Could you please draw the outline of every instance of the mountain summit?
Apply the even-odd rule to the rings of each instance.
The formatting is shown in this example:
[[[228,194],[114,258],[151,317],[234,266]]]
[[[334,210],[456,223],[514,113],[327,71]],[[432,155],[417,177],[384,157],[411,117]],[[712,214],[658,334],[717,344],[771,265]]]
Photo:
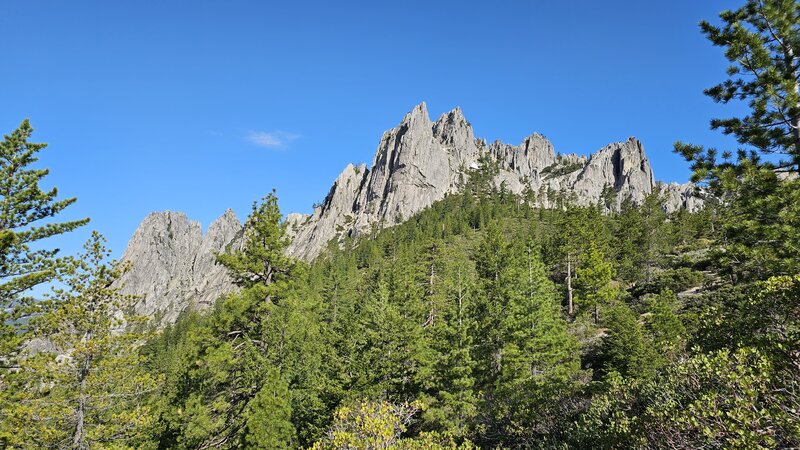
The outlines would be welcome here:
[[[516,194],[531,193],[537,204],[543,207],[553,206],[557,199],[566,196],[581,206],[608,201],[608,209],[618,209],[626,197],[638,204],[657,187],[652,170],[641,143],[631,136],[627,141],[609,144],[589,157],[557,154],[549,141],[541,134],[532,134],[515,146],[496,141],[490,144],[474,137],[472,128],[459,107],[445,113],[435,123],[430,120],[424,101],[406,115],[398,126],[384,133],[370,167],[348,165],[335,181],[324,201],[309,215],[293,214],[287,217],[293,238],[289,254],[304,259],[314,259],[332,239],[362,235],[376,227],[390,226],[401,222],[429,206],[449,193],[457,192],[471,172],[487,161],[496,163],[498,168],[494,183]],[[666,207],[670,211],[683,207],[695,209],[699,206],[698,199],[684,193],[693,189],[686,185],[664,185],[668,200]]]
[[[473,130],[460,108],[453,109],[432,122],[424,102],[408,112],[398,126],[383,133],[371,166],[348,164],[334,182],[328,194],[310,215],[289,214],[286,219],[292,241],[287,253],[294,257],[310,260],[319,255],[331,240],[341,241],[346,237],[356,238],[376,229],[398,224],[451,193],[458,192],[472,172],[487,164],[493,164],[494,184],[516,194],[524,194],[539,206],[552,207],[562,198],[581,205],[602,203],[609,210],[617,210],[626,198],[637,204],[660,185],[666,199],[665,208],[669,213],[682,207],[693,211],[702,205],[691,184],[657,184],[641,143],[632,137],[623,142],[611,143],[588,157],[572,154],[560,155],[543,135],[534,133],[515,146],[497,141],[490,144],[474,137]],[[214,264],[214,254],[236,244],[241,237],[242,226],[230,210],[210,226],[204,237],[197,222],[190,222],[184,214],[171,212],[153,213],[144,220],[132,237],[122,259],[134,265],[121,279],[123,293],[138,295],[135,312],[152,317],[160,325],[174,322],[184,309],[204,309],[212,305],[215,298],[234,289],[222,267]]]

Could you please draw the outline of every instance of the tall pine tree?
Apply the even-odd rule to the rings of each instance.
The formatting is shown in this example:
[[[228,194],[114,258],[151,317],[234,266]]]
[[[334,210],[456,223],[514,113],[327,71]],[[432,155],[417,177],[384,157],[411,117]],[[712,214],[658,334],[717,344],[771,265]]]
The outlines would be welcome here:
[[[57,258],[58,248],[42,248],[42,240],[68,232],[88,223],[89,219],[50,223],[49,219],[57,215],[76,201],[75,197],[58,200],[58,189],[42,190],[39,184],[50,171],[33,167],[38,160],[37,153],[45,148],[46,144],[29,142],[33,129],[26,118],[10,135],[6,135],[0,145],[0,355],[7,355],[15,350],[24,337],[19,327],[25,323],[22,318],[36,309],[29,292],[31,288],[53,280],[68,264],[65,260]]]
[[[18,370],[10,375],[0,397],[0,441],[13,448],[59,448],[86,449],[102,446],[117,448],[145,447],[157,417],[148,399],[160,389],[160,378],[143,370],[143,359],[137,349],[145,336],[131,331],[133,318],[122,313],[129,300],[112,287],[123,269],[118,265],[104,263],[108,253],[99,234],[94,233],[81,257],[70,262],[69,274],[63,279],[65,287],[57,289],[48,312],[35,318],[42,349],[21,359]]]

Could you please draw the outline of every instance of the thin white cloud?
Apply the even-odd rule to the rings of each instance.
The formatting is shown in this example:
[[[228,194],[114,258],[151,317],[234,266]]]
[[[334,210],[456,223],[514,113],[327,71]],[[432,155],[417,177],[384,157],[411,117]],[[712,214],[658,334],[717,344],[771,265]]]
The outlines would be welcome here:
[[[247,136],[248,141],[253,144],[261,147],[273,149],[283,149],[287,147],[289,142],[293,141],[299,138],[300,136],[296,134],[279,131],[266,132],[264,131],[251,131]]]

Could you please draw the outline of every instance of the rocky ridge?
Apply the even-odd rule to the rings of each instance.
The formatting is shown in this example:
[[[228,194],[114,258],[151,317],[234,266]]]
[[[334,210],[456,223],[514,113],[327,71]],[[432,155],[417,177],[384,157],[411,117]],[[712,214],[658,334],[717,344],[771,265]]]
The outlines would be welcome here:
[[[233,211],[229,209],[219,218],[212,223],[204,235],[198,222],[190,221],[185,214],[171,211],[152,213],[145,218],[134,233],[121,259],[132,263],[130,269],[122,275],[118,283],[121,293],[135,297],[131,312],[136,315],[150,317],[154,322],[163,325],[175,322],[181,312],[189,308],[202,310],[212,306],[218,297],[234,290],[225,268],[215,263],[215,254],[226,250],[237,243],[242,232],[242,225]]]
[[[496,141],[490,144],[474,136],[472,127],[458,107],[432,122],[424,102],[405,115],[398,126],[384,133],[370,166],[348,164],[334,182],[327,196],[310,215],[290,214],[285,218],[292,241],[287,253],[309,261],[320,254],[332,240],[361,236],[375,229],[397,224],[459,189],[470,173],[488,162],[496,164],[495,185],[517,194],[525,194],[540,206],[551,207],[559,197],[584,205],[601,203],[611,210],[617,209],[627,197],[637,204],[658,187],[664,192],[668,213],[684,207],[694,211],[702,206],[702,201],[694,195],[694,186],[657,183],[641,143],[634,138],[610,144],[589,156],[559,155],[543,134],[531,134],[516,146]],[[214,263],[214,254],[236,245],[242,234],[242,226],[232,211],[228,211],[211,225],[204,236],[198,223],[189,221],[185,215],[173,212],[153,213],[144,220],[134,234],[122,259],[133,263],[133,268],[119,280],[124,293],[140,296],[134,307],[135,313],[152,317],[161,325],[174,322],[183,309],[206,309],[220,296],[234,289],[223,268]]]
[[[610,144],[588,157],[557,154],[552,145],[542,134],[529,135],[517,146],[496,141],[490,144],[474,137],[473,130],[459,107],[445,113],[435,123],[430,120],[425,103],[421,103],[405,116],[398,126],[384,133],[370,167],[348,165],[335,181],[324,201],[309,215],[291,215],[287,217],[293,239],[288,252],[293,256],[304,259],[313,259],[323,250],[330,240],[361,236],[376,227],[390,226],[401,222],[460,188],[470,171],[478,169],[486,156],[497,163],[498,169],[494,182],[516,194],[531,193],[537,205],[550,208],[561,195],[581,205],[604,203],[612,210],[618,209],[626,198],[639,203],[659,185],[664,191],[667,201],[665,209],[671,212],[681,208],[698,209],[702,201],[693,195],[693,185],[657,184],[641,143],[632,137],[625,141]]]

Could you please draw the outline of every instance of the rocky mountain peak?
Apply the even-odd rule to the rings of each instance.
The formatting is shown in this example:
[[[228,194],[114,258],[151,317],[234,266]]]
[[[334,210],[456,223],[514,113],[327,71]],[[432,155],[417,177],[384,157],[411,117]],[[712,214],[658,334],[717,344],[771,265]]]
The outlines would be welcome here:
[[[624,199],[629,198],[635,203],[641,202],[645,196],[653,192],[655,185],[653,172],[640,141],[634,137],[630,137],[627,141],[612,143],[591,155],[585,167],[581,170],[574,183],[573,190],[579,199],[591,198],[598,192],[603,193],[611,189],[615,191],[614,208],[618,208]]]
[[[461,109],[457,106],[455,109],[443,114],[433,125],[433,135],[441,144],[445,150],[452,154],[456,162],[460,163],[477,158],[477,149],[474,134],[471,124],[465,118]]]
[[[378,228],[400,223],[451,193],[457,192],[472,171],[479,170],[484,157],[496,162],[495,185],[517,194],[523,194],[542,207],[552,207],[565,199],[582,205],[601,204],[612,210],[618,208],[626,197],[639,204],[657,186],[642,144],[635,138],[609,144],[587,157],[573,154],[558,154],[549,140],[541,134],[533,133],[515,145],[475,138],[472,127],[458,107],[443,114],[433,123],[429,116],[424,101],[407,113],[399,124],[382,135],[371,166],[348,164],[336,178],[324,200],[309,214],[288,214],[286,222],[291,244],[286,253],[307,260],[315,258],[332,242],[340,242],[347,237],[358,237]],[[215,263],[215,254],[233,248],[241,242],[242,226],[233,211],[229,210],[211,224],[204,236],[198,223],[189,221],[184,214],[170,212],[150,214],[133,235],[123,258],[134,263],[133,269],[120,280],[124,292],[141,296],[135,307],[136,313],[154,316],[159,324],[172,323],[182,310],[207,308],[217,297],[234,289],[223,268]],[[662,185],[667,201],[665,209],[671,212],[679,208],[698,209],[702,204],[691,185]]]
[[[151,317],[159,324],[173,323],[185,309],[205,309],[211,306],[218,297],[234,289],[224,268],[216,264],[216,254],[223,251],[241,234],[242,226],[234,212],[229,210],[211,224],[204,236],[199,222],[190,221],[185,214],[168,211],[152,213],[145,218],[134,233],[121,259],[131,262],[133,266],[118,280],[117,285],[123,294],[136,296],[136,300],[132,306],[134,314]]]
[[[406,114],[400,124],[400,126],[405,125],[409,127],[413,127],[418,124],[425,126],[430,122],[429,116],[426,103],[423,101],[417,105],[410,111]]]
[[[322,206],[302,222],[292,221],[296,234],[289,250],[290,255],[310,260],[318,255],[331,239],[340,240],[347,236],[356,237],[375,228],[399,223],[458,189],[471,170],[478,169],[481,156],[489,156],[498,163],[499,170],[494,183],[516,193],[533,192],[540,206],[549,207],[559,198],[566,198],[584,205],[602,203],[613,209],[618,208],[624,199],[629,198],[635,203],[641,202],[656,186],[652,170],[641,143],[635,138],[607,145],[589,157],[557,154],[551,142],[540,133],[533,133],[516,146],[497,141],[487,146],[485,140],[475,138],[470,124],[459,107],[444,113],[432,124],[424,101],[406,114],[398,126],[383,134],[370,169],[356,170],[351,165],[337,178]],[[679,207],[688,205],[684,196],[673,195],[669,198]]]
[[[498,140],[492,143],[489,148],[489,152],[500,164],[502,169],[510,172],[514,174],[526,174],[530,177],[538,178],[542,170],[552,165],[556,162],[556,153],[551,142],[542,135],[538,133],[534,133],[524,139],[519,145],[515,146],[503,143]]]

